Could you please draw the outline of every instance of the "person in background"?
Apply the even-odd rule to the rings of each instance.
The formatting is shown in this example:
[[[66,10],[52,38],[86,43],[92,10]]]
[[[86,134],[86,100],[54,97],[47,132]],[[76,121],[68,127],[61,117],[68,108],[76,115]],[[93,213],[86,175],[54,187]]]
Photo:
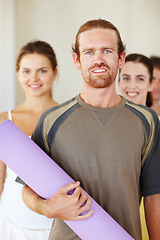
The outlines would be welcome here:
[[[39,41],[31,41],[21,48],[17,60],[16,65],[17,77],[24,92],[25,98],[23,103],[16,108],[0,114],[0,122],[9,119],[11,120],[30,137],[34,129],[41,114],[48,109],[58,105],[58,103],[52,99],[52,83],[56,80],[57,74],[57,61],[55,53],[51,46],[46,42],[37,40]],[[0,239],[7,240],[29,240],[33,239],[38,240],[47,240],[53,220],[32,211],[24,204],[22,197],[22,189],[23,185],[15,182],[17,175],[1,161],[0,162],[0,214]]]
[[[149,94],[152,90],[152,82],[153,68],[152,63],[150,59],[144,55],[135,53],[126,56],[125,60],[125,64],[123,66],[120,71],[120,75],[118,83],[119,83],[119,88],[122,96],[123,96],[130,101],[131,101],[137,104],[148,105],[146,106],[150,107],[151,103],[148,103],[150,98]]]
[[[121,69],[118,84],[119,82],[119,88],[122,96],[123,96],[130,101],[135,102],[133,103],[144,105],[148,105],[149,108],[150,106],[151,105],[146,103],[149,102],[150,96],[148,93],[150,93],[152,89],[153,70],[153,66],[151,60],[147,57],[145,55],[134,53],[131,54],[127,55],[125,59],[125,63]],[[148,232],[147,230],[145,218],[143,198],[142,197],[140,208],[141,225],[142,229],[142,239],[147,240],[149,240]]]
[[[90,201],[80,187],[80,186],[112,216],[134,239],[141,240],[141,232],[139,206],[141,200],[141,196],[144,196],[146,217],[150,238],[154,240],[159,238],[160,234],[160,150],[160,124],[157,114],[151,109],[144,106],[135,104],[118,95],[115,88],[118,69],[122,67],[125,61],[125,47],[122,41],[118,30],[111,22],[101,19],[95,19],[87,22],[82,25],[78,31],[73,49],[73,60],[76,68],[81,71],[83,82],[82,92],[73,98],[51,110],[46,111],[40,118],[32,136],[33,141],[47,153],[68,174],[76,181],[59,189],[51,198],[45,200],[36,194],[32,189],[27,186],[23,187],[22,195],[26,205],[35,211],[49,217],[54,217],[55,221],[49,237],[50,240],[78,240],[80,239],[68,226],[63,220],[69,220],[73,221],[86,219],[92,217],[93,211],[90,206]],[[68,192],[75,187],[75,191],[73,195],[68,196]],[[81,204],[87,200],[85,207]],[[53,124],[48,126],[47,121]],[[80,214],[86,211],[88,211],[84,214]]]
[[[155,110],[159,117],[160,117],[160,57],[155,56],[151,56],[150,58],[152,62],[153,66],[153,88],[151,92],[152,105],[151,106],[152,109]]]

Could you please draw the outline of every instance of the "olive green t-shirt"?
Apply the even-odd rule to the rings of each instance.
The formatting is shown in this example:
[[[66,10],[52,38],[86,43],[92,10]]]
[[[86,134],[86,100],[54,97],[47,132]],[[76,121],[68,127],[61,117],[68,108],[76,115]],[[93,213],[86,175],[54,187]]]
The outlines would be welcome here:
[[[40,119],[33,134],[33,140],[67,173],[76,181],[79,180],[82,188],[100,204],[134,239],[141,240],[141,235],[139,209],[140,200],[142,195],[145,196],[160,193],[160,149],[157,147],[160,143],[159,130],[159,121],[155,112],[147,107],[136,105],[123,98],[120,104],[112,108],[99,108],[88,105],[81,100],[80,95],[61,105],[54,107],[43,114]],[[49,240],[76,240],[80,239],[61,219],[55,219]]]

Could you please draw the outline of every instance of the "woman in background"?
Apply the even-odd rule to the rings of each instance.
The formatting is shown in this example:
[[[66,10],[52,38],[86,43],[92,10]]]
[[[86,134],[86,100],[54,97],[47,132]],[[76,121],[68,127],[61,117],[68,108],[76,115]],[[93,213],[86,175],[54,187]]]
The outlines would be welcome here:
[[[125,63],[121,69],[120,71],[119,86],[120,91],[122,96],[123,96],[130,101],[135,102],[133,103],[145,105],[149,107],[151,106],[150,93],[152,90],[152,78],[153,68],[151,60],[147,57],[141,54],[128,54],[130,55],[126,56]]]
[[[130,55],[126,56],[125,63],[121,69],[120,71],[119,84],[119,89],[120,91],[122,96],[123,96],[130,101],[131,101],[137,104],[146,105],[149,107],[151,106],[150,96],[151,95],[147,93],[150,93],[152,89],[153,67],[151,60],[147,57],[143,55],[139,54],[128,54]],[[149,240],[148,233],[146,225],[144,209],[143,201],[143,197],[142,199],[140,209],[141,226],[142,230],[142,239],[147,240]]]
[[[41,114],[48,109],[59,104],[53,100],[51,91],[52,83],[56,80],[57,74],[57,63],[56,56],[53,49],[48,43],[41,41],[34,41],[28,43],[22,47],[18,56],[16,65],[17,77],[21,85],[24,92],[25,98],[24,102],[13,110],[0,114],[0,122],[9,119],[13,121],[17,126],[29,136],[31,136],[34,129]],[[22,185],[14,181],[16,180],[17,175],[1,161],[0,162],[0,214],[0,239],[7,240],[47,240],[49,235],[51,226],[53,219],[49,219],[43,216],[33,212],[25,205],[22,199]]]
[[[152,62],[153,66],[153,88],[151,92],[151,96],[152,102],[151,108],[156,111],[159,117],[160,117],[160,57],[152,56],[150,58]]]

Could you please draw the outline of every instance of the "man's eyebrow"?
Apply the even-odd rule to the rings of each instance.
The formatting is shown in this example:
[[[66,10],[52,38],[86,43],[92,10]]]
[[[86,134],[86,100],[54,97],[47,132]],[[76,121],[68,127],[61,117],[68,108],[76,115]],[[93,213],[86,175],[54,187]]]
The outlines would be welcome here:
[[[88,48],[83,49],[82,52],[89,51],[93,51],[95,49],[93,48],[88,47]]]
[[[122,76],[131,76],[128,74],[124,74],[126,73],[122,74]]]
[[[109,49],[108,50],[116,51],[114,48],[106,46],[102,47],[99,48],[103,50]],[[97,48],[91,47],[90,47],[83,49],[82,52],[88,51],[92,51],[96,49]]]

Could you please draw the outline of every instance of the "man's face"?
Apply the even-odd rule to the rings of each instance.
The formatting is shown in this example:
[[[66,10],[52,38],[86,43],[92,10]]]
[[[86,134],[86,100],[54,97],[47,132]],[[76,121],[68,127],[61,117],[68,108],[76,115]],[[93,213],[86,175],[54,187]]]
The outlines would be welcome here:
[[[90,86],[94,88],[105,88],[111,86],[115,80],[117,73],[117,71],[121,64],[121,60],[119,59],[118,52],[118,48],[117,37],[115,31],[109,29],[105,29],[97,28],[99,29],[94,29],[83,32],[80,34],[79,43],[79,47],[80,57],[78,60],[77,54],[74,60],[77,69],[81,69],[82,76],[84,81]]]

